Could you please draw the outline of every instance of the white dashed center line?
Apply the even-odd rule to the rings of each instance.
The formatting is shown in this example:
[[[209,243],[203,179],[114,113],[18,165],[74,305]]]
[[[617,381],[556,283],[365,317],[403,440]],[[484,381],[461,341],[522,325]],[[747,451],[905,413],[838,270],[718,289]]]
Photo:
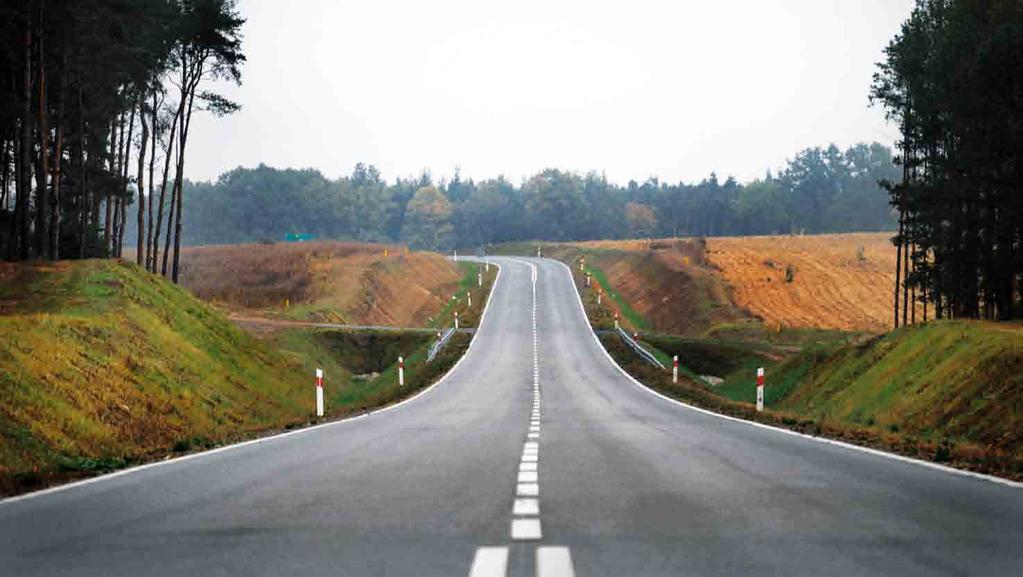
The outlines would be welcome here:
[[[542,422],[537,320],[537,298],[536,294],[538,271],[535,265],[530,264],[532,284],[533,385],[533,400],[529,424],[518,469],[510,532],[512,541],[538,541],[542,539],[542,527],[540,518],[539,459],[539,444]],[[536,548],[536,575],[543,577],[575,577],[570,554],[568,547],[541,546]],[[508,547],[482,547],[477,549],[469,577],[503,577],[507,576]]]

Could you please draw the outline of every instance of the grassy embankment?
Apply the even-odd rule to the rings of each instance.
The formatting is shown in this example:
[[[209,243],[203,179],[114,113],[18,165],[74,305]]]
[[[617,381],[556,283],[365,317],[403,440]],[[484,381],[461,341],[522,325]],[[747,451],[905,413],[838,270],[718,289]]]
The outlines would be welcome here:
[[[461,261],[457,263],[461,276],[451,298],[447,299],[442,309],[435,315],[429,319],[429,326],[438,329],[453,326],[453,312],[457,311],[459,315],[459,326],[464,328],[471,327],[477,327],[485,304],[485,300],[497,276],[498,269],[495,265],[488,268],[481,263]],[[478,273],[482,272],[484,283],[480,287]],[[471,294],[472,306],[468,305]]]
[[[278,331],[257,340],[186,291],[123,261],[83,261],[53,264],[5,265],[0,270],[0,493],[15,493],[198,448],[204,448],[314,422],[312,376],[315,366],[326,368],[326,402],[329,419],[394,401],[428,384],[460,358],[469,337],[459,335],[432,364],[423,362],[430,335],[402,333],[360,334],[331,331]],[[406,388],[398,389],[394,362],[400,353],[406,353]]]

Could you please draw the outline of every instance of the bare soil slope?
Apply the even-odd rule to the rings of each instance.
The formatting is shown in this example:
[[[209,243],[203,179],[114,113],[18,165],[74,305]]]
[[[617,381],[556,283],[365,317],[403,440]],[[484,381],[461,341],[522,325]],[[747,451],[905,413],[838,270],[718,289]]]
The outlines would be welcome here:
[[[857,233],[832,235],[717,238],[707,239],[707,258],[728,285],[736,305],[749,311],[770,326],[778,325],[802,328],[818,328],[878,332],[891,328],[896,252],[890,241],[891,233]],[[922,319],[922,308],[916,312]]]
[[[339,323],[402,326],[425,326],[446,304],[462,276],[457,267],[438,254],[421,252],[408,252],[404,246],[328,241],[317,242],[207,246],[187,248],[183,254],[182,284],[202,299],[214,302],[239,314]]]

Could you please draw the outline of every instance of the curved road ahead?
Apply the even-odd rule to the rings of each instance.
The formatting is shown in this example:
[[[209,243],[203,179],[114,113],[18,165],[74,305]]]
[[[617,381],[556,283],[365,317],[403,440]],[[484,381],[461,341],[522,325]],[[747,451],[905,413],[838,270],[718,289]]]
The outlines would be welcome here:
[[[630,381],[612,364],[589,330],[566,266],[547,259],[494,259],[503,266],[484,320],[467,355],[443,381],[412,401],[367,416],[145,468],[56,491],[0,503],[0,575],[506,575],[551,577],[569,575],[1018,575],[1023,563],[1023,492],[1022,488],[944,471],[720,418],[664,400]]]

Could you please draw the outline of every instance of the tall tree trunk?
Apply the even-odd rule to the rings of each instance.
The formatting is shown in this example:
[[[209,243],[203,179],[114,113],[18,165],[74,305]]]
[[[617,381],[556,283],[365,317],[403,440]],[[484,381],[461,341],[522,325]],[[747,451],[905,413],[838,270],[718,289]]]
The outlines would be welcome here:
[[[37,257],[41,259],[49,259],[49,211],[51,207],[48,181],[50,173],[49,159],[50,151],[50,137],[47,101],[43,24],[43,3],[40,2],[37,40],[37,44],[38,126],[40,150],[39,157],[39,166],[36,173],[37,181],[36,228],[36,247]]]
[[[67,68],[67,53],[62,48],[62,59],[60,73],[57,120],[55,128],[55,146],[52,181],[53,185],[50,230],[50,255],[53,260],[58,260],[60,256],[60,232],[61,208],[60,204],[63,163],[64,127],[66,123],[65,112],[65,99]]]
[[[195,83],[190,91],[186,114],[180,120],[181,125],[180,129],[181,133],[179,140],[179,152],[176,179],[176,193],[177,207],[175,213],[176,219],[174,241],[174,249],[172,275],[172,282],[178,284],[180,251],[181,241],[183,202],[183,173],[187,139],[193,107],[195,91]],[[197,80],[201,72],[196,75]]]
[[[122,138],[124,144],[121,150],[119,159],[120,165],[121,198],[119,204],[120,212],[118,220],[119,221],[118,234],[116,240],[117,245],[116,254],[117,259],[123,257],[123,242],[127,219],[126,208],[128,203],[127,190],[129,167],[130,163],[129,161],[134,133],[134,126],[136,114],[136,108],[133,104],[131,110],[127,136]],[[141,95],[139,98],[139,105],[141,105]]]
[[[137,187],[138,191],[137,208],[137,230],[136,263],[141,267],[145,254],[143,243],[145,234],[144,230],[145,208],[146,203],[145,192],[145,162],[146,148],[148,144],[149,132],[145,116],[145,93],[143,89],[139,102],[139,116],[142,133],[137,164]]]
[[[85,114],[83,104],[81,81],[81,76],[79,73],[76,77],[77,82],[78,134],[76,139],[79,175],[80,225],[79,235],[78,258],[81,259],[85,257],[88,238],[88,232],[92,207],[87,180],[87,166],[85,156]]]
[[[107,190],[105,196],[106,203],[105,210],[104,233],[104,256],[108,257],[112,254],[113,210],[113,199],[111,190]],[[117,119],[116,116],[111,126],[110,145],[110,165],[109,169],[111,173],[116,173],[115,160],[116,162],[117,132]]]
[[[165,203],[165,194],[169,177],[170,163],[174,149],[175,139],[177,131],[177,119],[183,110],[179,104],[171,124],[171,130],[165,151],[165,155],[162,180],[161,184],[158,209],[158,216],[156,220],[156,228],[153,241],[153,265],[152,272],[156,273],[159,260],[159,249],[161,229],[163,221],[163,215]],[[166,275],[166,257],[167,243],[165,245],[163,264],[161,274]],[[168,223],[168,231],[170,226]]]
[[[31,19],[30,15],[26,15],[26,26],[24,38],[23,54],[24,62],[22,117],[21,121],[20,164],[19,186],[16,201],[17,241],[11,245],[16,248],[16,257],[21,260],[28,260],[30,243],[29,210],[29,196],[31,192],[32,148],[32,114],[31,110],[32,92],[32,38]]]
[[[158,117],[159,106],[157,100],[157,91],[154,87],[151,117],[152,135],[149,164],[149,184],[147,210],[148,208],[148,216],[146,230],[146,270],[154,271],[154,248],[153,237],[154,217],[153,210],[155,185],[154,184],[154,171],[156,159],[156,148],[159,134]]]
[[[899,227],[896,245],[897,249],[896,272],[894,288],[894,328],[899,328],[900,324],[899,310],[900,306],[901,277],[903,254],[905,211],[900,205],[899,216]]]

